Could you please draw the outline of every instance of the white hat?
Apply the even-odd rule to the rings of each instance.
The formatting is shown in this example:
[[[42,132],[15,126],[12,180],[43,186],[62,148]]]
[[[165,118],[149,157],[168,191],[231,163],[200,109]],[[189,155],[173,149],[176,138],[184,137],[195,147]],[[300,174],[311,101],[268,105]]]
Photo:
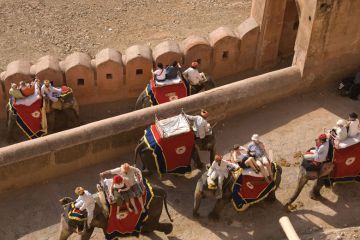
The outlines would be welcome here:
[[[346,125],[346,121],[343,119],[339,119],[336,124],[338,126],[345,126]]]
[[[252,141],[259,141],[259,135],[257,134],[253,134],[251,138]]]

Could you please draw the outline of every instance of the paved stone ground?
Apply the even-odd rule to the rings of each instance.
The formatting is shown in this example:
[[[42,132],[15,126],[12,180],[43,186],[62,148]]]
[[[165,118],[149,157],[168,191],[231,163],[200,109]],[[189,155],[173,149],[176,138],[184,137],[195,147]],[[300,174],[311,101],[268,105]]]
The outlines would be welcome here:
[[[305,187],[298,200],[303,206],[290,213],[283,211],[282,204],[294,190],[298,168],[292,154],[298,151],[302,151],[313,145],[314,138],[326,128],[332,127],[339,117],[346,117],[350,111],[360,112],[359,102],[338,96],[334,91],[322,91],[293,96],[285,100],[265,106],[247,113],[238,115],[219,124],[216,130],[217,146],[218,151],[224,153],[235,143],[246,144],[253,132],[260,134],[266,145],[273,149],[277,159],[286,159],[292,166],[284,167],[283,180],[277,194],[278,201],[274,203],[260,203],[241,213],[236,213],[230,203],[224,210],[221,220],[217,222],[210,222],[206,216],[210,210],[215,200],[205,200],[200,209],[201,219],[192,219],[193,193],[196,181],[200,173],[194,170],[192,178],[188,179],[182,177],[170,176],[164,178],[161,183],[155,176],[150,179],[152,183],[156,183],[166,187],[171,214],[175,221],[174,231],[168,237],[157,232],[148,236],[143,236],[139,239],[200,239],[235,239],[280,239],[284,237],[277,220],[282,216],[287,215],[300,235],[305,239],[355,239],[358,235],[355,228],[348,231],[342,229],[347,227],[358,227],[360,219],[360,190],[359,183],[339,184],[330,189],[322,189],[323,198],[319,201],[312,200],[307,196],[312,183]],[[94,193],[99,171],[118,166],[121,162],[131,159],[131,155],[119,157],[119,161],[107,162],[40,184],[0,195],[0,229],[1,239],[56,239],[61,208],[57,200],[64,196],[72,196],[74,187],[80,183]],[[97,230],[92,239],[103,239],[101,232]],[[207,159],[207,154],[202,152],[202,160]],[[164,213],[161,220],[168,221]]]

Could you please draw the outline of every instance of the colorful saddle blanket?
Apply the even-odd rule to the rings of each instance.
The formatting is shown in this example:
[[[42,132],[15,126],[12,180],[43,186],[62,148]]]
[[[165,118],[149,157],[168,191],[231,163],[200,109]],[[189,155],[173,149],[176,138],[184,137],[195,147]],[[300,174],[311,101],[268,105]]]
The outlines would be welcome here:
[[[330,181],[333,182],[360,181],[360,142],[352,145],[345,148],[338,149],[334,148],[333,153],[333,158],[332,160],[334,164],[334,169],[330,175]]]
[[[233,205],[237,211],[244,211],[250,206],[266,198],[270,192],[275,191],[276,189],[275,181],[278,176],[276,165],[277,164],[273,163],[275,171],[274,174],[274,181],[267,183],[264,178],[264,177],[257,174],[250,174],[246,175],[241,173],[237,178],[232,187],[232,201]]]
[[[184,82],[180,79],[180,81],[175,82],[172,84],[168,84],[156,85],[154,79],[151,79],[145,90],[147,95],[150,99],[152,106],[164,103],[178,99],[182,98],[187,96],[187,88]],[[164,80],[167,81],[173,81],[171,80]]]
[[[109,209],[109,214],[108,223],[106,231],[106,239],[110,240],[120,238],[118,237],[134,236],[139,237],[143,223],[147,219],[148,215],[148,209],[151,202],[154,196],[150,183],[144,178],[143,182],[145,189],[143,196],[144,206],[146,211],[143,213],[140,211],[141,207],[137,199],[135,199],[136,206],[140,213],[136,214],[133,212],[127,212],[125,203],[124,202],[120,208],[120,216],[117,216],[117,207],[116,202],[110,205],[107,199],[107,205]]]
[[[166,173],[180,174],[184,174],[191,171],[191,159],[193,150],[195,146],[195,136],[188,123],[183,121],[187,121],[181,114],[170,119],[162,120],[157,124],[153,124],[145,130],[144,138],[148,148],[152,150],[159,175]]]
[[[75,204],[73,201],[68,207],[68,212],[66,216],[68,219],[70,227],[71,226],[81,231],[83,230],[85,225],[84,224],[87,219],[86,211],[83,212],[76,208],[75,209]]]
[[[16,123],[29,139],[34,139],[42,136],[46,134],[46,130],[43,129],[42,124],[43,118],[45,117],[42,112],[42,105],[43,103],[41,98],[37,100],[29,106],[23,105],[17,105],[15,100],[10,96],[9,103],[10,111],[16,115]]]

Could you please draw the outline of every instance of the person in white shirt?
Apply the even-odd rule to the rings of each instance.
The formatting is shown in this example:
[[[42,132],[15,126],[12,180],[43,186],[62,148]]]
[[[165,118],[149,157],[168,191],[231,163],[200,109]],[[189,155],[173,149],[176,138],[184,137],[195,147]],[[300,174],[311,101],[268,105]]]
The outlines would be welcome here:
[[[321,163],[325,162],[327,159],[327,157],[329,149],[329,142],[327,138],[326,134],[320,134],[318,138],[315,140],[316,144],[316,148],[308,153],[304,154],[303,159],[309,163],[305,166],[306,170],[311,171],[316,171],[320,170],[321,166]]]
[[[249,167],[254,170],[255,174],[259,172],[259,168],[257,167],[256,162],[254,158],[249,156],[247,153],[242,153],[241,150],[243,150],[247,151],[247,149],[243,147],[238,144],[233,145],[233,149],[231,155],[230,162],[237,163],[240,167],[244,169]]]
[[[164,81],[166,78],[166,72],[164,68],[162,63],[158,63],[157,65],[157,69],[153,72],[155,80],[160,81]]]
[[[206,79],[204,73],[200,73],[198,69],[198,67],[199,63],[195,61],[191,63],[191,67],[190,67],[183,72],[183,74],[184,78],[188,81],[192,90],[192,92],[198,92],[202,89],[203,85],[203,82],[207,80]]]
[[[207,179],[208,185],[215,185],[216,178],[218,183],[217,185],[217,189],[216,198],[218,198],[218,199],[222,197],[222,188],[224,180],[224,179],[228,177],[228,172],[229,170],[235,168],[239,168],[234,166],[235,165],[222,160],[222,156],[220,155],[216,155],[214,160],[208,171],[207,175],[208,177]]]
[[[273,175],[271,162],[268,157],[267,153],[265,149],[265,145],[260,141],[259,136],[258,134],[253,134],[251,138],[252,141],[249,143],[248,147],[248,151],[249,155],[255,158],[257,166],[260,168],[260,171],[264,177],[267,182],[271,182],[272,179],[273,181]]]
[[[206,119],[208,118],[209,114],[206,110],[202,109],[200,113],[200,115],[193,116],[191,115],[184,115],[193,123],[195,130],[195,136],[200,139],[204,139],[207,135],[211,135],[211,127],[209,123],[208,123]]]
[[[61,95],[61,88],[58,88],[54,87],[51,85],[49,80],[44,80],[43,86],[41,88],[41,94],[43,97],[47,97],[46,96],[53,102],[57,102],[58,100]]]
[[[93,218],[95,207],[95,201],[91,193],[86,190],[82,187],[77,187],[75,190],[75,194],[79,195],[75,202],[75,207],[82,211],[86,210],[87,212],[87,225],[89,229]]]
[[[343,119],[339,119],[336,124],[336,127],[333,128],[330,133],[331,133],[331,135],[334,139],[337,145],[340,141],[344,141],[347,137],[348,135],[346,127],[347,124],[345,120]]]
[[[120,167],[102,172],[99,177],[103,177],[105,174],[109,174],[118,175],[126,179],[129,184],[130,188],[129,192],[133,197],[137,198],[141,206],[141,211],[145,213],[145,210],[142,196],[144,192],[142,173],[141,172],[138,168],[130,166],[128,163],[123,163]],[[130,202],[131,200],[133,198],[130,198]]]
[[[359,132],[359,123],[358,116],[355,112],[349,114],[348,125],[348,137],[356,137]]]

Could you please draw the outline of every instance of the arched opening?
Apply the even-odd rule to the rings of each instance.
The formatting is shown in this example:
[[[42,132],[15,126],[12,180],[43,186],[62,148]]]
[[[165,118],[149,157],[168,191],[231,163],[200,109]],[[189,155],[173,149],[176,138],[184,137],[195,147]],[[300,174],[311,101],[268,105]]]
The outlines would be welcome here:
[[[292,59],[292,58],[294,54],[294,47],[299,25],[299,8],[297,5],[297,1],[295,0],[287,0],[286,5],[284,16],[284,18],[280,40],[279,45],[278,55],[280,59]]]

